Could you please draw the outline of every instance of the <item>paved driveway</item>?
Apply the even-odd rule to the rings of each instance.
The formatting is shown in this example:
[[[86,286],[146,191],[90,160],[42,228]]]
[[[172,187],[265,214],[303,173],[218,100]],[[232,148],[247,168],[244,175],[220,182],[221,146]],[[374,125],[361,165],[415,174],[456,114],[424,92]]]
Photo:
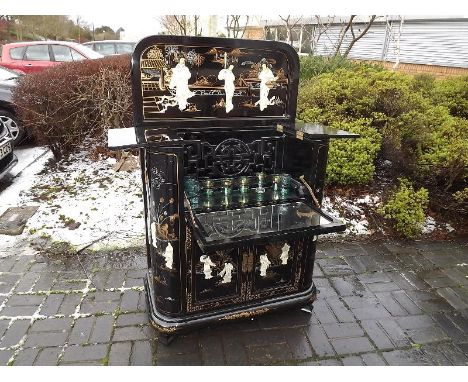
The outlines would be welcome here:
[[[320,293],[312,315],[296,309],[251,320],[200,330],[179,338],[168,347],[160,344],[148,322],[142,280],[146,263],[143,250],[104,254],[59,255],[11,256],[0,259],[0,365],[249,365],[282,364],[315,365],[468,365],[468,239],[454,242],[343,244],[323,243],[319,247],[315,278]]]

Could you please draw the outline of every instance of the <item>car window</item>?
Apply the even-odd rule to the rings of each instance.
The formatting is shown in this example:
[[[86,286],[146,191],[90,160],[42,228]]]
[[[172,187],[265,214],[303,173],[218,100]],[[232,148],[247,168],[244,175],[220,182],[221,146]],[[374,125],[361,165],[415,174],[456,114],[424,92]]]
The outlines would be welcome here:
[[[54,55],[55,61],[62,62],[68,62],[73,61],[73,59],[72,55],[68,46],[58,45],[52,45],[52,50]]]
[[[20,47],[11,48],[9,51],[10,53],[10,58],[15,60],[19,60],[23,59],[24,52],[26,47],[24,46]]]
[[[38,61],[50,61],[48,46],[47,44],[42,44],[40,45],[32,45],[27,47],[25,56],[25,60]]]
[[[77,51],[75,49],[71,48],[71,53],[74,61],[79,61],[84,60],[87,58],[81,54]]]
[[[69,43],[68,45],[73,49],[74,49],[78,52],[84,56],[89,59],[98,59],[103,57],[103,55],[93,50],[87,46],[81,44],[75,43]]]
[[[132,53],[133,51],[134,45],[130,43],[116,43],[117,53],[121,54]]]
[[[115,48],[113,43],[103,43],[101,44],[95,44],[95,50],[100,53],[104,55],[108,55],[115,54]]]

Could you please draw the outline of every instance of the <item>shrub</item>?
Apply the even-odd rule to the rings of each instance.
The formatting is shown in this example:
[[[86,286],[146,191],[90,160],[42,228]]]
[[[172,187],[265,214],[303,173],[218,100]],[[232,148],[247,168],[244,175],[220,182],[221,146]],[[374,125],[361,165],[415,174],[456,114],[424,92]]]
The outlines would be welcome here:
[[[344,123],[352,125],[353,121],[359,125],[362,119],[370,120],[367,126],[377,129],[382,138],[382,150],[379,156],[392,162],[396,170],[409,177],[428,182],[433,174],[437,183],[447,189],[461,186],[467,176],[467,159],[466,119],[460,118],[464,113],[467,96],[467,77],[455,79],[437,80],[430,76],[424,75],[413,77],[408,75],[380,70],[374,67],[358,65],[353,70],[342,69],[322,74],[303,83],[300,88],[298,103],[298,118],[308,122],[318,122],[328,125]],[[335,177],[331,175],[329,180],[343,183],[347,178],[349,182],[357,182],[355,177]],[[349,167],[351,163],[336,163],[336,167]],[[359,184],[372,176],[358,176]]]
[[[457,183],[462,184],[468,176],[468,120],[454,117],[450,117],[429,135],[427,141],[422,147],[418,162],[419,168],[422,175],[436,178],[440,183],[444,185],[446,190],[450,189]]]
[[[424,96],[427,97],[431,97],[435,86],[435,81],[436,79],[434,75],[428,74],[422,73],[424,74],[417,74],[413,77],[414,81],[413,87],[415,91],[420,93]]]
[[[339,69],[332,73],[325,73],[302,84],[299,94],[297,110],[299,119],[305,120],[303,114],[308,112],[309,109],[316,109],[320,118],[316,121],[328,124],[339,121],[347,120],[351,119],[368,118],[374,106],[374,98],[369,92],[369,85],[368,80],[365,76],[361,76],[357,74],[360,70],[353,71],[343,69]]]
[[[427,207],[429,194],[425,188],[421,188],[416,192],[411,183],[405,179],[399,179],[400,183],[399,187],[390,197],[384,205],[378,211],[386,218],[391,219],[396,230],[400,233],[409,238],[414,238],[420,234],[425,220],[425,211]]]
[[[346,131],[360,134],[360,138],[356,139],[341,139],[333,140],[330,144],[327,171],[327,183],[346,184],[365,184],[371,181],[373,177],[375,169],[374,163],[376,156],[380,149],[381,140],[381,136],[374,128],[370,127],[370,120],[362,119],[349,122],[332,123],[332,127],[345,130]]]
[[[435,81],[433,90],[430,96],[431,96],[432,102],[436,105],[446,106],[452,115],[458,117],[468,119],[468,76],[461,77],[458,77],[442,79]]]
[[[323,73],[333,72],[339,68],[351,69],[359,65],[348,60],[340,57],[316,56],[301,56],[300,59],[300,76],[301,82],[317,76]]]
[[[463,203],[467,203],[468,201],[468,187],[466,187],[462,190],[458,191],[453,194],[454,199],[459,203],[461,204]]]
[[[23,76],[13,94],[19,116],[25,126],[37,139],[39,143],[49,146],[55,157],[59,158],[72,152],[88,138],[92,138],[97,143],[104,143],[105,132],[108,128],[128,126],[131,121],[131,108],[130,63],[129,56],[117,56],[94,60],[87,60],[79,62],[64,63],[39,73]]]
[[[317,109],[320,113],[320,120],[329,124],[335,121],[364,118],[371,118],[376,126],[383,126],[388,120],[411,110],[421,110],[425,105],[422,95],[414,91],[411,76],[381,70],[368,66],[357,66],[354,70],[339,69],[332,73],[326,73],[303,83],[300,89],[298,104],[298,113],[299,117],[309,109]]]
[[[452,195],[454,202],[456,210],[462,215],[467,216],[468,214],[468,187],[465,187],[465,188],[456,192]]]
[[[300,59],[300,78],[302,82],[318,76],[324,73],[334,72],[338,69],[344,69],[353,70],[359,68],[370,68],[374,70],[380,71],[384,70],[383,66],[364,62],[360,62],[349,60],[347,58],[331,56],[302,56]]]
[[[385,124],[380,130],[382,134],[384,142],[383,147],[383,156],[389,160],[408,175],[415,176],[420,172],[420,166],[419,162],[423,150],[430,145],[431,139],[431,135],[440,128],[440,126],[448,121],[452,118],[446,108],[442,106],[433,106],[429,103],[421,110],[411,110],[400,115],[394,118],[388,118]]]

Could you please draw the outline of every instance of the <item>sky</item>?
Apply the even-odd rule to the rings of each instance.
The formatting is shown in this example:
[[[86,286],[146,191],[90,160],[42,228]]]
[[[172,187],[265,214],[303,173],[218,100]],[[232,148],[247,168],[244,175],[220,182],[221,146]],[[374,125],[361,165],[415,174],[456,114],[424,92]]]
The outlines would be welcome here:
[[[92,27],[93,23],[95,28],[102,26],[109,26],[115,31],[121,27],[125,30],[125,40],[137,41],[146,36],[156,34],[162,30],[159,21],[160,14],[152,16],[143,14],[138,16],[127,15],[124,13],[108,13],[106,14],[80,15],[81,19],[86,22]],[[76,20],[76,16],[70,16],[73,18]]]
[[[225,1],[203,0],[174,0],[170,1],[152,0],[134,0],[121,2],[109,0],[82,0],[78,1],[66,0],[59,1],[55,0],[0,0],[3,14],[20,14],[79,15],[87,22],[97,27],[107,25],[116,30],[121,27],[125,29],[125,39],[136,41],[146,36],[159,33],[161,29],[158,19],[163,14],[198,14],[205,15],[216,14],[220,15],[233,14],[240,14],[261,15],[266,18],[277,18],[279,14],[342,15],[353,14],[364,15],[377,13],[381,15],[394,14],[421,15],[421,13],[429,15],[468,15],[468,2],[459,0],[447,0],[441,1],[429,0],[395,0],[384,2],[375,2],[375,0],[329,0],[325,1],[283,0],[243,0]]]

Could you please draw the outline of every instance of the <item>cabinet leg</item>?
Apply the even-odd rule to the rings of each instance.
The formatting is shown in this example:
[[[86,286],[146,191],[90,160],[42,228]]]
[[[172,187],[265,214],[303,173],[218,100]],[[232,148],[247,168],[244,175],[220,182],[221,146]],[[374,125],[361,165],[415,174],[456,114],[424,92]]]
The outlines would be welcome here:
[[[168,345],[170,345],[176,337],[176,335],[163,334],[159,334],[158,341],[159,339],[159,342],[167,346]]]

